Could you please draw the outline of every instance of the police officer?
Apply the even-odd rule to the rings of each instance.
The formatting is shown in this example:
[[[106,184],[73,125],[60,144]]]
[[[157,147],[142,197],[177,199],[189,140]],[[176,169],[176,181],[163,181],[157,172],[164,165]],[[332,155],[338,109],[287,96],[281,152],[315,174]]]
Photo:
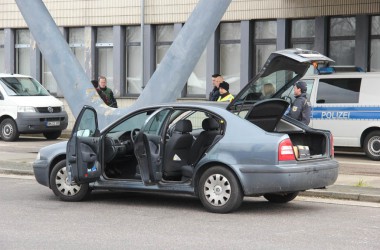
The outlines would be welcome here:
[[[228,92],[229,90],[229,84],[226,82],[224,81],[219,84],[219,90],[220,96],[218,97],[217,102],[231,102],[234,98],[234,96]]]
[[[299,81],[295,83],[294,88],[294,93],[295,99],[288,114],[287,115],[297,120],[302,122],[307,125],[309,124],[311,111],[310,105],[307,99],[306,93],[307,91],[307,86],[306,82],[300,81]]]

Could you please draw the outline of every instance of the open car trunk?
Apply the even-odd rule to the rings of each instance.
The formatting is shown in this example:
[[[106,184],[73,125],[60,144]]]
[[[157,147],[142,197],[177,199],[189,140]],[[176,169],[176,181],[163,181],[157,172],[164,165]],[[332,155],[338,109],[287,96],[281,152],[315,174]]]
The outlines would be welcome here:
[[[329,139],[329,132],[320,130],[313,129],[302,123],[284,115],[289,106],[289,103],[281,99],[269,99],[253,104],[245,115],[245,119],[246,119],[257,126],[268,132],[275,132],[288,134],[288,135],[292,142],[295,155],[298,160],[325,157],[329,157],[329,151],[328,147]]]

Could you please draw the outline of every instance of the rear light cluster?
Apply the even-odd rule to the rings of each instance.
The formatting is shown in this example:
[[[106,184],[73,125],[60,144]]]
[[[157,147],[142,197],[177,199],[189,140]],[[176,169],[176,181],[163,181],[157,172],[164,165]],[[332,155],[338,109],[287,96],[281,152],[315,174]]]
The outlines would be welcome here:
[[[333,136],[334,135],[330,134],[330,155],[333,159],[334,155],[334,143]]]
[[[288,138],[280,142],[278,152],[278,160],[281,161],[290,161],[295,160],[295,155],[293,149],[293,145],[290,139]]]

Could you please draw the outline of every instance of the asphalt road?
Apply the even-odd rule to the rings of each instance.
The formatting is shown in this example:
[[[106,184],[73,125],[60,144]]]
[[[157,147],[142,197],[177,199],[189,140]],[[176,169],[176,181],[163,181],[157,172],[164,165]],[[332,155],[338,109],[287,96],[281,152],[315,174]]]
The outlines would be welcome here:
[[[232,214],[214,214],[206,212],[198,200],[187,196],[127,193],[94,192],[89,201],[73,203],[59,201],[48,188],[39,185],[30,177],[26,179],[12,178],[1,176],[0,181],[0,212],[1,216],[0,237],[0,249],[154,249],[359,249],[380,249],[380,204],[371,203],[299,198],[287,204],[271,204],[260,198],[251,198],[245,199],[240,209]]]

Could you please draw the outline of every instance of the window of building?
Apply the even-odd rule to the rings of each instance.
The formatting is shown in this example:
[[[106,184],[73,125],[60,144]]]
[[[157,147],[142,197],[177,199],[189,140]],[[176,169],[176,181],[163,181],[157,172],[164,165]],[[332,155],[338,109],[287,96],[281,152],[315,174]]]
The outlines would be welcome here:
[[[107,77],[107,86],[112,89],[113,89],[113,27],[103,27],[101,28],[97,28],[96,43],[96,62],[97,67],[96,72],[99,77],[101,75]]]
[[[305,20],[292,20],[291,27],[291,47],[293,48],[297,48],[313,50],[314,49],[315,27],[315,20],[313,19],[307,19]]]
[[[71,50],[84,70],[85,66],[84,68],[85,56],[85,51],[84,32],[84,28],[69,28],[68,31],[68,40],[69,46]]]
[[[19,74],[30,75],[30,34],[29,30],[25,29],[18,29],[20,30],[16,30],[15,37],[16,35],[15,42],[16,72],[17,73]]]
[[[355,41],[356,25],[356,21],[355,17],[344,17],[340,18],[330,18],[330,27],[329,50],[329,57],[333,59],[336,65],[354,65],[355,59]]]
[[[373,16],[371,19],[371,30],[370,49],[370,71],[380,71],[380,16]]]
[[[58,87],[57,83],[48,65],[44,59],[42,61],[42,84],[51,94],[56,95],[57,95],[57,91]]]
[[[171,45],[174,39],[174,26],[172,25],[157,25],[156,28],[156,66],[157,68],[159,64],[165,55],[167,51]]]
[[[255,50],[254,48],[255,53],[254,60],[254,73],[258,73],[265,63],[269,56],[272,52],[276,51],[277,24],[277,21],[256,21],[254,27],[254,42]]]
[[[317,94],[317,103],[358,103],[359,99],[359,95],[361,83],[361,78],[342,78],[340,79],[321,79],[319,82]]]
[[[221,23],[220,26],[220,74],[224,77],[225,81],[230,84],[230,88],[229,92],[233,94],[237,94],[240,90],[240,57],[241,47],[240,43],[241,35],[240,23]]]
[[[0,72],[5,72],[5,63],[4,46],[4,30],[0,30]]]
[[[204,98],[206,91],[206,48],[202,53],[202,54],[192,72],[187,82],[186,88],[187,94],[187,96],[203,96]]]
[[[126,81],[127,87],[126,85],[127,94],[139,94],[142,92],[141,71],[141,31],[141,27],[137,26],[130,26],[126,28]]]

